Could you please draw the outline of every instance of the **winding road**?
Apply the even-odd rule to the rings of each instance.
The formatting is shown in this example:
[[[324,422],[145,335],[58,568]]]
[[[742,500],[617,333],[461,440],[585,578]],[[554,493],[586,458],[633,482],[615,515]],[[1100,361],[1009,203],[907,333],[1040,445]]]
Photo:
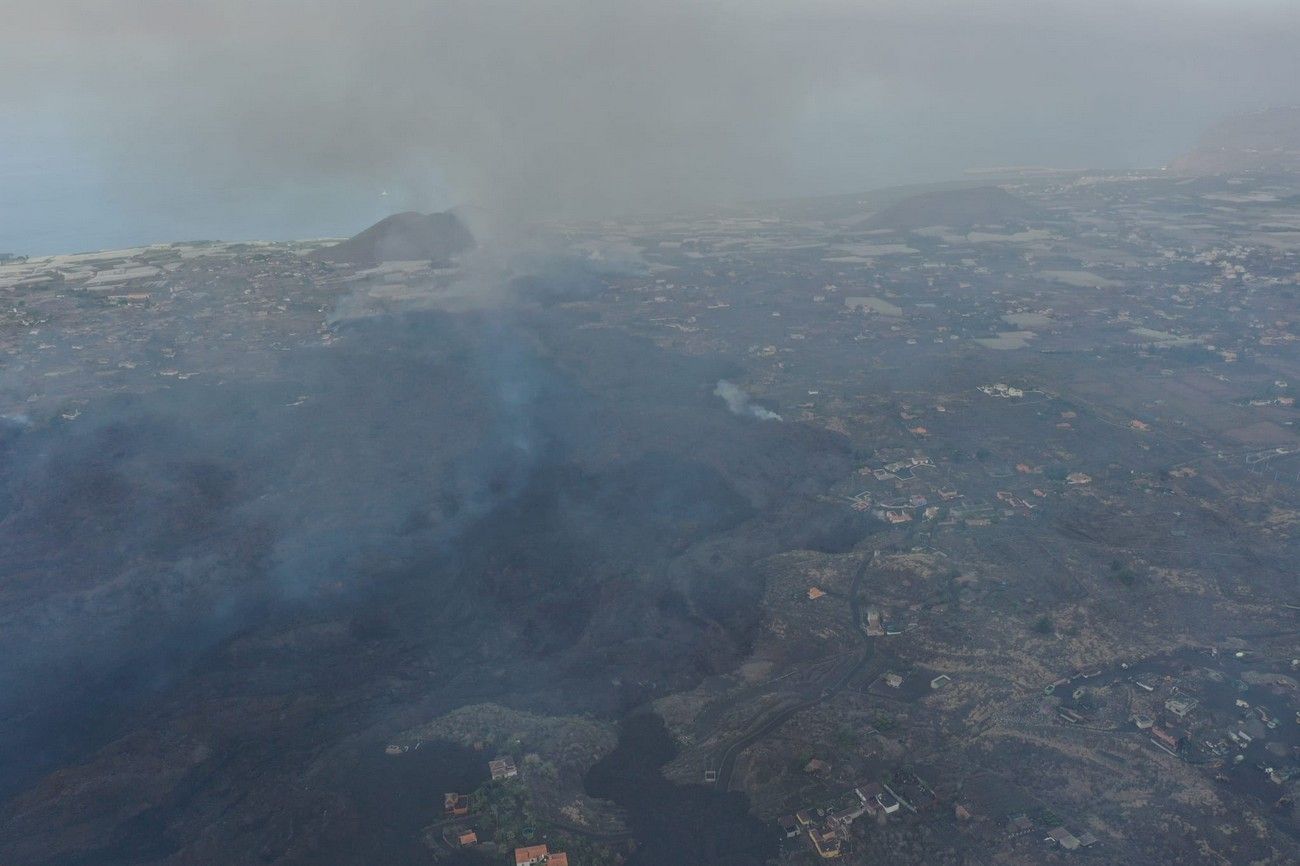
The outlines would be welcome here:
[[[862,622],[859,592],[863,576],[871,561],[867,559],[860,567],[855,575],[849,593],[849,602],[855,631],[864,646],[847,666],[834,666],[814,686],[816,693],[794,703],[781,705],[757,716],[744,733],[719,749],[709,763],[710,768],[717,771],[716,786],[723,791],[730,790],[736,759],[747,748],[770,734],[799,713],[837,695],[872,662],[876,655],[875,639],[866,635]]]

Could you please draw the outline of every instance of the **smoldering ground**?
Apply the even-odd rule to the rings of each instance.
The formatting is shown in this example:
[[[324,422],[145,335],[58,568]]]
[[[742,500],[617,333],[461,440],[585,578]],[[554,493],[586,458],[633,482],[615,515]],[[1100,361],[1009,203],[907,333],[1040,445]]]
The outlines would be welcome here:
[[[76,419],[5,425],[0,446],[0,781],[0,848],[12,862],[315,862],[348,798],[310,785],[310,770],[356,730],[395,729],[474,700],[610,716],[713,672],[733,669],[755,627],[761,586],[750,563],[785,548],[851,546],[868,532],[864,517],[814,498],[855,467],[835,436],[730,412],[713,390],[739,373],[726,359],[670,357],[648,344],[585,329],[543,303],[497,313],[428,311],[341,321],[335,346],[289,352],[261,375],[91,402]],[[0,36],[0,122],[52,116],[62,144],[108,193],[99,222],[123,223],[121,202],[167,221],[182,190],[206,201],[233,187],[247,194],[203,234],[246,236],[256,207],[296,184],[394,188],[393,209],[475,202],[503,234],[531,220],[930,179],[987,163],[1152,164],[1180,151],[1203,123],[1235,105],[1294,100],[1296,23],[1285,4],[1173,3],[999,3],[977,15],[955,3],[408,3],[16,3]],[[519,281],[542,301],[600,289],[599,280],[561,268]],[[1,236],[42,214],[1,207]]]
[[[833,437],[735,416],[711,393],[718,379],[737,373],[728,360],[676,358],[638,341],[577,328],[568,315],[536,300],[598,290],[598,278],[576,279],[572,264],[542,269],[515,287],[535,294],[508,309],[392,314],[341,321],[334,345],[283,353],[277,367],[254,379],[194,380],[148,394],[99,398],[76,417],[7,426],[0,448],[0,539],[7,575],[0,589],[0,755],[7,798],[0,837],[22,863],[34,852],[117,851],[192,852],[190,837],[212,808],[269,809],[293,825],[320,815],[296,781],[320,749],[366,728],[411,724],[468,701],[493,700],[544,711],[618,714],[654,696],[735,664],[745,653],[762,589],[748,563],[787,547],[845,547],[868,530],[810,495],[849,469],[849,454]],[[121,767],[123,745],[143,736],[166,766],[143,783]],[[118,822],[91,808],[76,819],[81,795],[128,813],[152,808],[150,827]],[[85,794],[51,793],[45,772],[72,765]],[[225,853],[266,843],[252,826],[238,839],[220,840]]]

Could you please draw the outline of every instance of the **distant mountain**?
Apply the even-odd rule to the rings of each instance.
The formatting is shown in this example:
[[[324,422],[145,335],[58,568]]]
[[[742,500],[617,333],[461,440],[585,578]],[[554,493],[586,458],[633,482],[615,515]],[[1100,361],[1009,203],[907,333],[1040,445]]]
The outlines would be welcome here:
[[[1193,150],[1175,160],[1169,167],[1174,172],[1193,175],[1230,174],[1246,172],[1300,172],[1300,107],[1278,108],[1228,118],[1207,129]]]
[[[867,226],[905,231],[938,225],[966,229],[982,225],[1022,224],[1041,219],[1042,215],[1037,208],[999,187],[988,186],[968,189],[934,191],[912,196],[882,209],[867,221]]]
[[[456,254],[474,248],[475,241],[471,233],[455,215],[449,212],[428,214],[405,212],[390,216],[351,238],[335,245],[314,251],[310,256],[319,260],[371,266],[384,261],[410,261],[427,260],[444,263]]]

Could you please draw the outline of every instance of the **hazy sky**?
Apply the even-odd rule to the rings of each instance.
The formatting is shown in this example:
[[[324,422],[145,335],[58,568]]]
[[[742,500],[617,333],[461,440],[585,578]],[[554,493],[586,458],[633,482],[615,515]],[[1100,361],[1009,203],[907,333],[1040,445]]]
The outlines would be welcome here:
[[[620,211],[792,194],[846,192],[882,185],[954,178],[969,168],[1024,164],[1081,167],[1157,166],[1189,147],[1206,123],[1238,111],[1300,101],[1300,3],[1295,0],[963,0],[368,0],[84,0],[6,0],[0,39],[0,251],[45,252],[184,238],[298,237],[353,232],[388,211],[472,202],[510,219]]]

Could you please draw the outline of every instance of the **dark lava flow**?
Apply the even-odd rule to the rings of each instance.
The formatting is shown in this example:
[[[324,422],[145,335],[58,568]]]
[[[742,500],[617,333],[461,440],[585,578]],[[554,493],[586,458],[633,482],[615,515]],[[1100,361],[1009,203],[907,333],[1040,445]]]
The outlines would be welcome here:
[[[639,845],[627,866],[672,863],[681,866],[749,866],[765,862],[779,850],[779,835],[774,827],[750,816],[748,799],[738,793],[724,793],[700,786],[674,784],[663,777],[660,770],[678,751],[660,716],[643,712],[622,720],[617,748],[590,769],[585,781],[589,795],[612,800],[626,811],[627,821]]]

